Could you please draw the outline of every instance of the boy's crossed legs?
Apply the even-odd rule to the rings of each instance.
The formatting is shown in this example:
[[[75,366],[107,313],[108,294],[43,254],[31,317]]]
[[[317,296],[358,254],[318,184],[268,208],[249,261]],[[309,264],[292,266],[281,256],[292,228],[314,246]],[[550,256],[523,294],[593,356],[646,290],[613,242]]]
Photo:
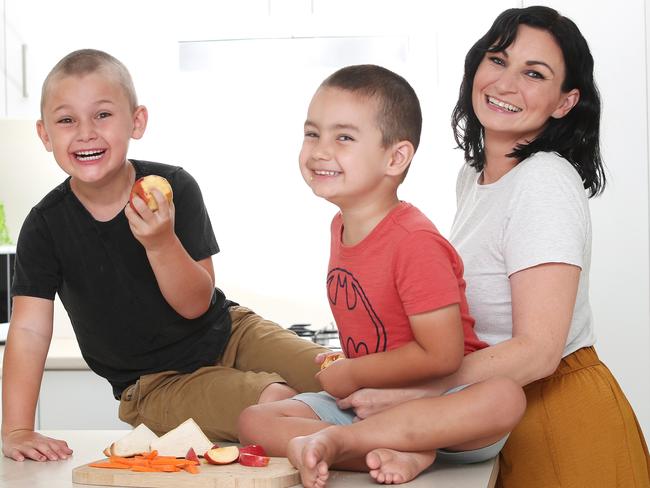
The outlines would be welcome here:
[[[462,458],[456,462],[473,462],[488,459],[496,455],[505,441],[504,437],[514,428],[525,410],[525,397],[520,387],[507,378],[492,378],[447,395],[410,401],[349,425],[334,425],[322,421],[308,405],[294,399],[250,407],[243,412],[239,422],[241,441],[245,443],[258,443],[265,446],[271,455],[288,456],[294,466],[300,470],[303,486],[320,488],[326,484],[330,467],[343,470],[368,471],[376,481],[387,484],[408,482],[433,463],[437,455],[453,461],[456,456]],[[455,454],[454,451],[473,451]]]

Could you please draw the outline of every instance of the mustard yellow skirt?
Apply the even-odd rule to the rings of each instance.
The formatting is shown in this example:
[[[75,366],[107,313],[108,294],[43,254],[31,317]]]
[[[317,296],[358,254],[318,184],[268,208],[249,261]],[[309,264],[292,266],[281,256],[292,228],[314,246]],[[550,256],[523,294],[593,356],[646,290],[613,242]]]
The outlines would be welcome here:
[[[511,434],[501,454],[498,488],[650,488],[650,458],[644,437],[635,415],[623,392],[609,370],[599,359],[593,347],[583,348],[564,358],[553,375],[528,385],[525,389],[528,404],[524,418]]]

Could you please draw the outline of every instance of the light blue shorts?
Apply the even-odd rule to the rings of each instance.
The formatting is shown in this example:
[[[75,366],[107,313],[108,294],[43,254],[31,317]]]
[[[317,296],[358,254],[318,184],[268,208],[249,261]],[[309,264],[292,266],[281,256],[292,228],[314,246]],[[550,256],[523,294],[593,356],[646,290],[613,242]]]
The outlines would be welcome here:
[[[334,397],[323,391],[315,393],[301,393],[292,398],[308,405],[321,420],[327,423],[335,425],[347,425],[352,424],[355,417],[355,413],[352,409],[344,410],[340,409],[337,405]],[[436,461],[455,464],[466,464],[480,462],[493,458],[499,454],[509,436],[507,435],[498,441],[488,446],[473,450],[467,451],[451,451],[444,449],[437,449]],[[461,390],[470,385],[462,385],[451,389],[444,393],[444,395],[451,394]]]

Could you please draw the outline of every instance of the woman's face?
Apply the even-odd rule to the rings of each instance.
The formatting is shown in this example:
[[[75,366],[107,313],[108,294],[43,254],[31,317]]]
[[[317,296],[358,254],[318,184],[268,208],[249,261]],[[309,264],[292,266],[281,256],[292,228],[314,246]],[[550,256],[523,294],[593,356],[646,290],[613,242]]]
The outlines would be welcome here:
[[[565,76],[565,65],[562,51],[552,35],[544,30],[521,25],[514,41],[504,52],[486,53],[475,74],[472,93],[472,101],[474,110],[485,131],[485,147],[495,138],[506,139],[514,144],[530,142],[540,133],[550,117],[561,118],[576,104],[580,95],[576,88],[565,94],[561,89]]]

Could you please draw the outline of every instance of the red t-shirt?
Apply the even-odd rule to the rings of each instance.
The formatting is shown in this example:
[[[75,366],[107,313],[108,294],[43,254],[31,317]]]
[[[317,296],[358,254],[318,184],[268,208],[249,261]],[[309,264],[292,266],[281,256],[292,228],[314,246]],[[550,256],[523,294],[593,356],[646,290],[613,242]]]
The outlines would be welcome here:
[[[331,228],[331,250],[327,286],[328,299],[338,328],[343,350],[348,358],[394,349],[414,340],[408,317],[457,303],[460,307],[465,339],[465,354],[487,346],[474,333],[474,321],[469,314],[465,293],[462,260],[449,242],[441,236],[431,221],[414,206],[401,201],[371,232],[364,240],[354,246],[344,246],[341,241],[343,225],[340,213],[334,217]]]

